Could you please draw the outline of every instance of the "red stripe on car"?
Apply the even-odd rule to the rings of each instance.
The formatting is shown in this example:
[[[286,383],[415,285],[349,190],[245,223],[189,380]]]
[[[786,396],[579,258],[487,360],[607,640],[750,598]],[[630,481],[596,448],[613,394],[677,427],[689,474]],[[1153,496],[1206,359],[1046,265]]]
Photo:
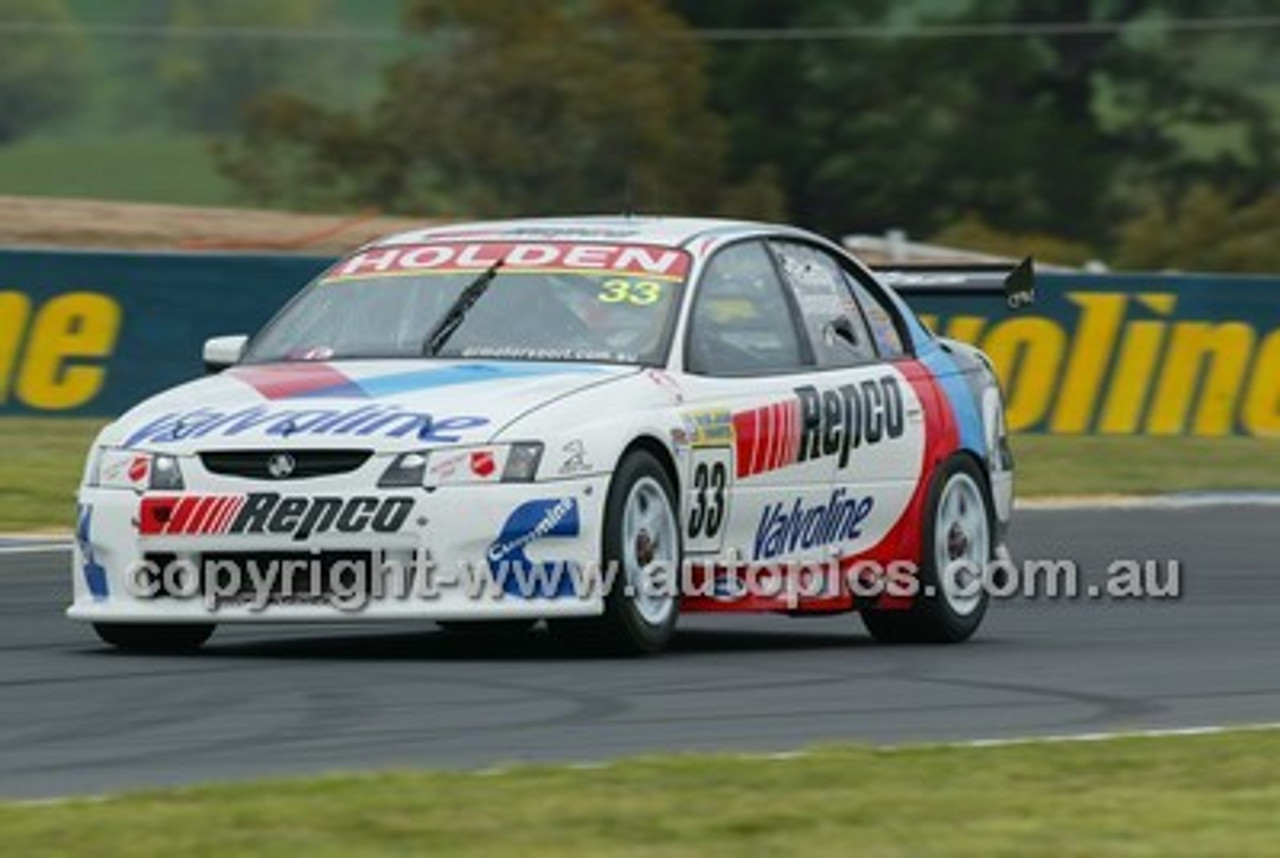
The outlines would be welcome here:
[[[331,366],[323,363],[299,363],[286,366],[254,366],[233,368],[228,374],[252,387],[265,398],[275,400],[300,396],[331,388],[336,388],[351,384],[351,379]]]
[[[198,499],[190,497],[180,499],[162,533],[167,534],[179,534],[184,533],[188,521],[195,509]]]
[[[203,529],[209,518],[212,511],[218,502],[218,498],[210,497],[203,497],[198,500],[195,511],[191,515],[184,532],[194,534],[199,534],[205,532]]]

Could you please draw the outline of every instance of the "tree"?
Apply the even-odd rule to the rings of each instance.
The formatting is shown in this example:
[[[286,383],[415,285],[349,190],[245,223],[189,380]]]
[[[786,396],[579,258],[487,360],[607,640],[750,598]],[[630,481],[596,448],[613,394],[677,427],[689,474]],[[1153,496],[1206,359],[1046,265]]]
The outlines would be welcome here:
[[[0,62],[0,144],[9,142],[62,118],[79,106],[85,72],[84,59],[85,48],[82,35],[63,0],[5,0],[6,20],[37,26],[30,32],[11,32],[3,39],[3,58]]]
[[[1005,233],[993,228],[979,215],[971,213],[953,222],[929,239],[932,243],[1013,258],[1033,256],[1038,263],[1081,267],[1098,259],[1098,254],[1090,247],[1049,234],[1023,233]]]
[[[682,0],[676,5],[698,27],[808,28],[868,27],[884,29],[889,38],[723,43],[715,50],[713,103],[733,124],[731,164],[739,172],[764,163],[779,169],[791,207],[800,221],[826,232],[904,227],[916,234],[929,234],[972,211],[1004,232],[1061,234],[1075,241],[1104,246],[1112,240],[1115,224],[1153,189],[1174,200],[1190,185],[1209,180],[1255,196],[1276,182],[1276,118],[1259,94],[1220,74],[1224,52],[1242,50],[1218,36],[1162,31],[1155,25],[1168,18],[1266,14],[1269,0],[916,0],[912,2],[813,0],[804,4]],[[1048,32],[981,38],[905,38],[918,25],[981,25],[995,22],[1023,27],[1074,21],[1105,25],[1093,32]],[[1260,62],[1274,55],[1275,37],[1251,33]],[[1205,139],[1231,135],[1238,145],[1204,151]]]
[[[166,102],[181,127],[203,132],[226,132],[238,126],[245,104],[267,91],[288,90],[322,91],[336,68],[334,53],[322,43],[289,39],[291,32],[323,27],[332,20],[328,0],[215,0],[172,0],[167,20],[175,32],[158,59],[156,71]]]
[[[1156,204],[1123,225],[1115,262],[1117,267],[1139,269],[1174,269],[1200,271],[1273,273],[1280,269],[1280,191],[1272,191],[1249,203],[1243,203],[1212,187],[1200,185],[1193,187],[1173,205]]]
[[[780,200],[768,169],[755,171],[741,187],[722,189],[726,127],[706,105],[705,50],[660,0],[493,0],[461,2],[418,0],[409,6],[408,25],[423,38],[417,54],[389,69],[383,94],[367,116],[332,112],[293,97],[259,101],[239,141],[222,149],[222,167],[262,201],[367,203],[398,211],[441,211],[479,215],[531,214],[571,210],[620,212],[626,209],[710,212],[730,206],[777,209]]]

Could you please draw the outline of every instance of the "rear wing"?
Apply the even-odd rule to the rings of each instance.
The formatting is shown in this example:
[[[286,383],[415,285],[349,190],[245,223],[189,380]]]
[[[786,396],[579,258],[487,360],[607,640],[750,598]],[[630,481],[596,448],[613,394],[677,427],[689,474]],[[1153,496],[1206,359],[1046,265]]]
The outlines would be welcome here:
[[[1003,295],[1010,310],[1031,305],[1035,300],[1035,276],[1033,259],[1028,257],[1014,267],[998,264],[954,265],[894,265],[871,268],[882,281],[900,295],[907,296],[941,295],[955,297],[982,297],[994,295]]]

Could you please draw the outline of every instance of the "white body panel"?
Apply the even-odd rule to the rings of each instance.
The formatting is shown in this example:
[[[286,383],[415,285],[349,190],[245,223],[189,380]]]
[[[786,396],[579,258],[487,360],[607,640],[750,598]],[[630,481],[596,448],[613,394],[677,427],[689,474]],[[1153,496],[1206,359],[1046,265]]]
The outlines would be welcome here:
[[[598,589],[476,598],[477,589],[493,596],[474,576],[496,582],[503,562],[525,571],[557,563],[590,572],[599,566],[610,477],[629,448],[645,444],[671,463],[687,560],[712,563],[727,555],[753,564],[816,563],[870,551],[902,525],[931,469],[927,411],[932,406],[898,364],[875,362],[850,368],[748,378],[712,378],[682,372],[693,285],[675,315],[665,368],[537,361],[385,359],[242,366],[171,389],[141,404],[102,431],[94,446],[99,482],[81,487],[70,617],[95,622],[200,622],[530,618],[599,614],[604,606]],[[314,600],[281,598],[255,607],[200,598],[138,595],[137,565],[156,556],[198,563],[209,555],[324,555],[328,552],[369,552],[374,561],[431,562],[433,586],[383,579],[386,587],[352,611]],[[365,250],[442,241],[613,241],[686,248],[693,258],[689,282],[696,285],[707,259],[727,240],[768,234],[811,239],[795,230],[725,222],[615,219],[502,223],[429,230],[392,237]],[[368,454],[358,466],[324,476],[246,477],[210,468],[210,454],[289,454],[290,459],[337,452]],[[418,452],[429,456],[423,484],[379,489],[379,480],[399,457]],[[502,481],[512,444],[541,443],[542,457],[534,481]],[[150,489],[143,457],[173,456],[185,479],[181,491]],[[1013,479],[1002,458],[990,457],[990,487],[1000,523],[1008,521]],[[995,390],[978,405],[988,450],[1003,444],[1003,409]]]

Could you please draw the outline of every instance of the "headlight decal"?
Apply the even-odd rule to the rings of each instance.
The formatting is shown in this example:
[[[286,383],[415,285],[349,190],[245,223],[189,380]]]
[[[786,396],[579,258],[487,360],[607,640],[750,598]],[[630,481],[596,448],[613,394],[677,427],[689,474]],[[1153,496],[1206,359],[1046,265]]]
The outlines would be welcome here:
[[[538,469],[543,453],[543,444],[539,442],[524,442],[511,445],[509,455],[503,472],[502,481],[507,482],[533,482],[536,478]]]
[[[140,492],[148,490],[177,491],[186,488],[180,460],[177,456],[117,448],[100,448],[90,463],[86,480],[88,486],[115,489],[124,489]]]
[[[150,478],[149,485],[152,490],[172,491],[185,489],[185,485],[179,461],[177,457],[161,454],[156,454],[150,460]]]
[[[412,452],[397,456],[383,473],[378,482],[379,488],[395,488],[422,487],[425,483],[427,465],[430,459],[430,454],[426,452]]]

